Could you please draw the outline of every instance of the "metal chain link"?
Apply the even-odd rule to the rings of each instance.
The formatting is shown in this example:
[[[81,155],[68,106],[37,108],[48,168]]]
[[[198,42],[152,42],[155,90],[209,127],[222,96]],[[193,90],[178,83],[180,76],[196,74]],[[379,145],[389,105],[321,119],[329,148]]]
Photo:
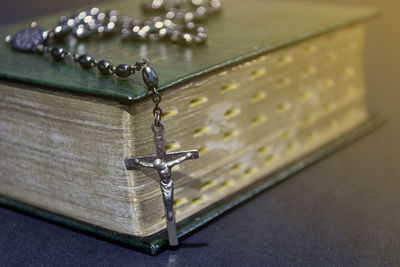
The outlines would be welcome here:
[[[160,103],[162,99],[161,95],[155,87],[151,90],[153,91],[152,97],[153,103],[154,101],[155,106],[153,109],[154,122],[155,126],[159,127],[161,122],[162,113],[162,109],[159,106]]]

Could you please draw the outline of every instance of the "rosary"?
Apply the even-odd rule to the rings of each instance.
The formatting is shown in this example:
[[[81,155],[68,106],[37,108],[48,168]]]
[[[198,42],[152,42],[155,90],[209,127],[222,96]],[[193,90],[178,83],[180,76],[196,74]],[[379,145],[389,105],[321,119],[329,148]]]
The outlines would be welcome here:
[[[169,244],[174,247],[178,245],[175,217],[173,207],[173,197],[174,189],[171,177],[171,167],[186,160],[199,158],[198,150],[192,150],[180,152],[166,153],[164,135],[164,126],[161,121],[162,115],[162,110],[159,105],[161,101],[161,95],[158,91],[158,77],[155,71],[150,65],[150,61],[146,58],[138,61],[134,64],[120,64],[115,67],[109,60],[97,60],[87,54],[80,55],[68,51],[60,46],[51,47],[47,44],[52,40],[60,41],[71,33],[78,39],[84,39],[89,38],[96,34],[100,38],[108,37],[120,32],[121,40],[146,41],[167,41],[184,45],[202,45],[206,42],[207,36],[204,27],[196,25],[198,22],[202,22],[210,15],[218,14],[221,10],[221,0],[146,0],[142,5],[143,11],[160,13],[164,16],[152,16],[144,22],[126,15],[120,15],[115,10],[104,12],[95,7],[89,10],[75,13],[70,16],[61,16],[58,25],[50,31],[40,27],[33,21],[30,28],[21,31],[12,36],[6,36],[6,43],[14,50],[21,52],[30,52],[43,55],[49,54],[56,61],[68,60],[78,63],[84,69],[97,68],[102,75],[115,75],[124,78],[141,70],[143,80],[148,90],[152,92],[152,99],[155,105],[153,111],[154,121],[151,127],[154,137],[154,141],[156,148],[156,155],[129,158],[125,159],[125,165],[128,170],[134,169],[139,166],[156,169],[160,177],[160,184],[164,206]]]

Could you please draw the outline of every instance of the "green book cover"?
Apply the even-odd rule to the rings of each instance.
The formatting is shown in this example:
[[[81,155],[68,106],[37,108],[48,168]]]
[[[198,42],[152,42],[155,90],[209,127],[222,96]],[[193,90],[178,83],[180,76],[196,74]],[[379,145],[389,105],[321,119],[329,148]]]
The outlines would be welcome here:
[[[93,38],[86,42],[75,42],[73,36],[68,40],[65,46],[68,50],[88,54],[97,59],[107,59],[115,65],[123,63],[133,63],[145,57],[151,60],[152,65],[158,73],[160,89],[165,89],[222,68],[233,65],[273,50],[332,30],[337,28],[356,23],[376,15],[376,9],[361,7],[347,7],[317,3],[289,2],[253,0],[248,1],[230,0],[224,2],[222,13],[209,19],[205,24],[209,38],[207,45],[200,47],[187,47],[165,42],[137,42],[131,41],[121,42],[118,37],[107,39],[101,39]],[[83,93],[98,96],[117,99],[123,101],[138,100],[148,94],[140,76],[136,74],[127,79],[103,76],[95,70],[82,70],[78,65],[56,62],[40,55],[29,55],[13,51],[3,44],[0,48],[0,77],[13,80],[57,88],[67,91]],[[149,15],[144,14],[139,7],[141,1],[125,1],[98,5],[102,9],[106,10],[113,9],[140,18],[145,18]],[[40,26],[51,29],[56,25],[60,15],[69,15],[69,11],[62,13],[36,19]],[[26,22],[0,28],[0,36],[3,38],[27,27],[31,22]]]

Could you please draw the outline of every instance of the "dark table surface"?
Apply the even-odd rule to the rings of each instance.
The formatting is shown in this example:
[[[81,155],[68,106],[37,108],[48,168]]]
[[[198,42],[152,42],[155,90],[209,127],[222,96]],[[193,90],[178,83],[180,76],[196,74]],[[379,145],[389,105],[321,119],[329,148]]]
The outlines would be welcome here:
[[[184,240],[182,248],[176,251],[167,251],[157,256],[150,256],[61,227],[5,208],[0,208],[0,265],[11,266],[58,266],[62,265],[103,266],[294,266],[314,265],[335,266],[400,266],[400,125],[399,121],[400,109],[400,53],[398,48],[400,43],[400,17],[398,13],[400,5],[399,0],[324,0],[349,4],[366,4],[379,7],[385,15],[369,24],[366,51],[366,79],[368,90],[368,106],[371,111],[377,111],[389,119],[383,127],[357,142],[295,175],[290,179],[266,191]],[[91,6],[95,1],[72,0],[55,2],[48,0],[32,1],[24,0],[2,1],[0,12],[0,23],[2,24],[84,5]]]

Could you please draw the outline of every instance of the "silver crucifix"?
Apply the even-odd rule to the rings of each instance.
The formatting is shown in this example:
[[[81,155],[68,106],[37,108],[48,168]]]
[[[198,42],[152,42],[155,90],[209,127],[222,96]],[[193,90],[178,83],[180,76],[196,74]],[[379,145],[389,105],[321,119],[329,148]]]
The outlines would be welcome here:
[[[151,127],[154,134],[154,141],[156,148],[157,155],[136,157],[125,159],[125,164],[127,169],[132,169],[138,166],[141,166],[156,169],[160,177],[160,185],[163,197],[166,220],[168,236],[170,246],[177,246],[178,242],[176,230],[176,225],[173,207],[173,194],[174,190],[173,185],[173,181],[171,178],[171,168],[176,165],[186,160],[199,158],[198,150],[193,150],[170,153],[167,154],[165,149],[164,132],[164,125],[159,121],[157,127],[154,122]]]

